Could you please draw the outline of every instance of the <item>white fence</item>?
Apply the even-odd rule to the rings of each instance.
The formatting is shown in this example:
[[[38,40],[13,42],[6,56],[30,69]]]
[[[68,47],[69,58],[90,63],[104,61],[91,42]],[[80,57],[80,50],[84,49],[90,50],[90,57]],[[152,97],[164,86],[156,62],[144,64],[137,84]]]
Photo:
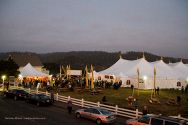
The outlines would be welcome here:
[[[71,99],[71,100],[73,104],[74,105],[82,107],[100,107],[104,109],[106,109],[116,114],[117,115],[129,118],[137,118],[142,115],[142,112],[139,112],[138,109],[134,110],[125,109],[123,108],[119,108],[118,105],[114,106],[110,106],[108,105],[102,104],[99,102],[96,103],[84,100],[85,99],[79,99],[73,98],[69,96],[69,97],[64,96],[60,95],[57,93],[53,95],[55,96],[54,97],[56,101],[58,101],[66,103],[70,97]],[[50,96],[50,93],[46,92],[48,91],[44,92],[36,90],[27,89],[21,88],[27,91],[32,94],[33,93],[46,94],[44,95]],[[14,88],[16,87],[12,87],[10,88]]]
[[[84,107],[101,107],[110,111],[111,111],[117,115],[129,118],[137,118],[141,116],[142,114],[142,112],[139,112],[137,108],[134,112],[134,110],[124,109],[125,108],[120,108],[116,105],[117,106],[111,106],[103,104],[102,104],[99,102],[95,103],[93,102],[87,101],[83,99],[79,100],[81,99],[72,98],[70,96],[68,97],[60,95],[57,93],[56,92],[55,97],[54,95],[56,101],[64,102],[65,103],[71,98],[71,99],[73,103],[73,105]],[[32,94],[33,93],[46,94],[44,95],[50,96],[50,93],[46,92],[48,91],[44,92],[36,90],[26,89],[21,87],[11,86],[11,88],[16,88],[25,89],[23,90],[27,91]],[[183,117],[182,118],[180,114],[177,116],[169,116],[172,117],[180,119],[187,121],[188,121],[188,119]]]

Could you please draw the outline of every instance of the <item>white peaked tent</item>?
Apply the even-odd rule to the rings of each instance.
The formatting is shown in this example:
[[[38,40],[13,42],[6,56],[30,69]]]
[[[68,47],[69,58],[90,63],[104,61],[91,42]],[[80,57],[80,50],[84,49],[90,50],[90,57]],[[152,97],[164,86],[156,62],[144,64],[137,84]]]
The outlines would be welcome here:
[[[175,70],[179,78],[179,79],[183,79],[184,80],[188,78],[188,67],[184,64],[182,62],[181,60],[181,62],[173,63],[169,64],[170,68],[171,66],[173,70]]]
[[[140,78],[139,83],[139,89],[152,89],[154,88],[153,84],[154,72],[154,68],[152,64],[150,64],[144,57],[142,58],[137,60],[131,61],[132,65],[130,66],[129,64],[129,69],[127,71],[126,75],[129,76],[129,77],[131,81],[131,85],[132,83],[135,87],[136,89],[138,86],[138,77],[137,70],[139,70],[139,77],[140,75],[139,80]]]
[[[47,77],[50,75],[41,72],[37,70],[29,63],[25,66],[25,67],[20,70],[20,74],[24,77]]]
[[[130,65],[126,66],[130,68],[127,68],[126,75],[130,77],[137,77],[137,69],[139,69],[140,75],[142,77],[146,76],[149,77],[153,77],[153,68],[151,64],[144,59],[146,58],[142,58],[131,62],[132,64],[133,65],[128,64]]]
[[[164,60],[159,60],[161,61],[157,61],[150,63],[154,66],[152,67],[156,67],[157,72],[156,76],[159,78],[174,79],[178,79],[177,72],[173,72],[175,71],[171,68],[173,67],[168,66],[167,64],[162,61]]]
[[[186,66],[181,62],[182,63],[173,64],[173,66],[170,66],[163,62],[162,60],[150,63],[143,57],[143,58],[137,60],[131,61],[120,58],[117,62],[107,69],[99,72],[98,73],[99,76],[109,75],[113,75],[117,78],[119,77],[123,82],[123,87],[131,86],[127,84],[127,80],[130,80],[132,85],[133,84],[136,88],[138,86],[137,69],[139,69],[140,79],[139,84],[139,88],[144,89],[153,89],[154,87],[154,67],[156,68],[156,85],[155,87],[164,88],[181,88],[181,86],[177,86],[177,82],[180,81],[180,78],[185,79],[183,80],[188,79],[188,67]]]
[[[125,71],[123,70],[127,68],[125,67],[129,65],[127,65],[129,62],[130,61],[120,58],[117,62],[107,69],[100,72],[98,73],[101,74],[105,74],[119,76],[124,76],[125,75],[124,73]]]
[[[143,58],[137,60],[131,61],[123,59],[120,58],[117,62],[107,69],[100,72],[98,73],[101,74],[106,74],[118,76],[123,76],[136,77],[137,75],[137,68],[139,68],[141,76],[145,76],[152,77],[153,75],[153,66]]]
[[[159,86],[161,88],[180,88],[177,86],[178,78],[179,78],[177,74],[179,73],[176,72],[169,66],[165,63],[164,64],[163,60],[159,60],[161,61],[156,61],[151,63],[153,66],[154,67],[156,68],[156,86]]]

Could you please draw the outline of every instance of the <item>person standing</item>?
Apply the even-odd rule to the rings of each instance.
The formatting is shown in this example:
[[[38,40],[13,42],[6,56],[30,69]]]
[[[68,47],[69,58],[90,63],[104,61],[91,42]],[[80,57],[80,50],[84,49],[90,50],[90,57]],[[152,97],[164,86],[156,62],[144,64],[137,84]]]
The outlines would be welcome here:
[[[142,110],[143,115],[147,115],[148,114],[148,110],[147,106],[144,106],[143,112]]]
[[[107,100],[106,101],[106,96],[103,96],[102,101],[102,102],[106,102]]]
[[[137,109],[138,109],[138,99],[134,99],[133,104],[134,108]]]
[[[68,113],[71,114],[72,112],[72,102],[70,98],[67,103],[67,105]]]
[[[177,96],[176,103],[177,101],[177,105],[181,105],[181,97],[179,96]]]
[[[7,92],[9,89],[9,82],[7,82],[6,84]]]
[[[159,85],[156,90],[157,93],[155,94],[159,95]]]
[[[41,83],[38,81],[37,87],[37,91],[40,87]]]
[[[184,86],[182,86],[181,89],[182,94],[184,94]]]
[[[53,103],[54,103],[54,94],[53,90],[51,90],[50,95],[50,97]]]

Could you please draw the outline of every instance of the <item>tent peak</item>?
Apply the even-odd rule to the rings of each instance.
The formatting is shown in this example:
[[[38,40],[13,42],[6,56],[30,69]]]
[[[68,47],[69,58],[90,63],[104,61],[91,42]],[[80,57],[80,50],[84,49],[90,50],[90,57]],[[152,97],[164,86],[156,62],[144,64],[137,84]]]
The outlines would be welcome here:
[[[30,62],[25,65],[28,66],[33,67]]]
[[[183,63],[183,59],[181,58],[180,62]]]
[[[145,53],[143,51],[143,57],[145,60]]]
[[[161,56],[161,61],[163,61],[163,56]]]
[[[122,55],[120,53],[119,58],[122,59]]]
[[[119,58],[122,59],[122,54],[120,50],[119,54]]]

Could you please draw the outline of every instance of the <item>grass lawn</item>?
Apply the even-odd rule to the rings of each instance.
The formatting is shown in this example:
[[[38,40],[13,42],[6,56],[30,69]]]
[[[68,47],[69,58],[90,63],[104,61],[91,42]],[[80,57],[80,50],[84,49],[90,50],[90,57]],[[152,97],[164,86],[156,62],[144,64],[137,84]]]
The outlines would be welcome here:
[[[134,98],[138,99],[139,111],[142,111],[144,105],[148,106],[149,112],[150,113],[166,115],[166,116],[171,115],[176,115],[180,114],[185,117],[188,118],[188,100],[187,102],[188,97],[188,93],[184,94],[180,93],[182,92],[178,90],[160,90],[159,94],[161,95],[155,97],[159,100],[160,100],[160,104],[153,104],[149,103],[149,100],[151,96],[151,90],[139,90],[139,97],[137,94],[137,90],[135,90],[134,94]],[[119,90],[109,89],[104,89],[103,88],[102,93],[95,95],[91,95],[90,92],[82,92],[76,91],[76,90],[72,92],[70,91],[60,92],[59,94],[66,96],[70,96],[74,98],[81,99],[83,98],[85,100],[95,102],[101,101],[103,96],[106,96],[107,102],[108,103],[114,105],[118,105],[119,107],[130,108],[134,108],[130,106],[128,106],[128,102],[126,99],[128,96],[132,94],[132,90],[129,88],[120,88]],[[166,103],[169,98],[174,98],[176,101],[176,98],[179,94],[181,97],[181,105],[170,105],[166,104]]]

